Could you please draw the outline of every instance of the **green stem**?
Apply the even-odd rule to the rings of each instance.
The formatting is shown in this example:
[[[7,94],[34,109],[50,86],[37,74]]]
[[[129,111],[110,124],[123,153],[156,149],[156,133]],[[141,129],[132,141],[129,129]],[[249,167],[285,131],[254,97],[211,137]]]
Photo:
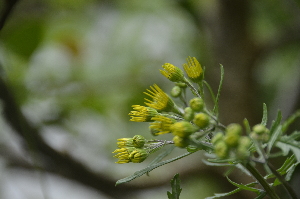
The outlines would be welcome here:
[[[249,163],[244,164],[245,168],[252,174],[261,185],[270,197],[272,199],[280,199],[279,197],[264,178],[258,171],[257,169],[248,162]]]

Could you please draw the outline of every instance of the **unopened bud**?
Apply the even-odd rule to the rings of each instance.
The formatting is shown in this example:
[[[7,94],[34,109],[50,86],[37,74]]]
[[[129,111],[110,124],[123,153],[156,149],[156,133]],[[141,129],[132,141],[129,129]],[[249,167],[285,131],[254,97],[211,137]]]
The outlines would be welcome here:
[[[174,86],[171,91],[171,96],[174,97],[179,97],[181,94],[181,88],[178,86]]]
[[[196,112],[198,112],[202,111],[204,106],[204,102],[202,98],[200,98],[196,97],[198,98],[194,98],[190,100],[189,104],[192,109]]]
[[[193,120],[194,124],[195,124],[201,128],[199,129],[202,129],[208,126],[209,124],[209,116],[207,114],[203,113],[199,113],[197,114],[196,114]]]
[[[183,138],[178,136],[174,136],[173,139],[175,146],[182,148],[183,148],[187,147],[189,143],[187,138]]]
[[[194,117],[194,112],[190,107],[186,107],[184,110],[184,119],[188,121],[191,121]]]

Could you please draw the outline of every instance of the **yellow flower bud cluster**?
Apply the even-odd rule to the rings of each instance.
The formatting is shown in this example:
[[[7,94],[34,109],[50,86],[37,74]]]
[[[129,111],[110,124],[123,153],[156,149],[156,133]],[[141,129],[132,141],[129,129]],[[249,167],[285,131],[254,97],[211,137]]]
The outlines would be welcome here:
[[[117,153],[114,157],[118,158],[119,159],[116,163],[120,164],[132,162],[135,163],[140,163],[144,161],[148,156],[149,154],[147,150],[144,147],[146,140],[143,136],[139,135],[136,135],[132,138],[124,138],[118,139],[118,140],[117,144],[119,149],[117,149],[112,153]]]
[[[248,150],[252,143],[251,139],[247,136],[242,136],[242,129],[241,125],[233,123],[233,124],[228,125],[224,134],[221,132],[218,133],[212,138],[211,143],[214,145],[215,149],[215,153],[219,158],[223,159],[232,157],[236,157],[238,159],[243,159],[248,158],[250,154],[249,150]]]

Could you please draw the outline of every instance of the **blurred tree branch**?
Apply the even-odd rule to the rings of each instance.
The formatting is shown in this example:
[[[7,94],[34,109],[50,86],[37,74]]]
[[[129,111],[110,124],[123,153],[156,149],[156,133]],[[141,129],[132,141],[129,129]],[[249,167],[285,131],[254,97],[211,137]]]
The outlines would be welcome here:
[[[1,9],[2,13],[0,17],[0,30],[2,30],[7,19],[11,13],[15,5],[17,4],[18,0],[6,0],[5,6],[4,7],[2,11]]]
[[[139,190],[146,189],[153,187],[161,186],[161,183],[152,184],[147,186],[143,185],[130,185],[126,184],[121,186],[115,187],[115,180],[98,173],[93,172],[84,165],[66,154],[60,153],[51,147],[43,140],[38,131],[38,130],[31,125],[21,112],[19,107],[16,103],[14,98],[5,82],[0,77],[0,98],[3,103],[3,116],[17,134],[22,137],[26,144],[24,148],[30,152],[33,157],[33,161],[38,165],[33,165],[34,168],[41,168],[46,171],[54,173],[96,189],[114,198],[118,198],[122,197],[125,198],[126,194]],[[27,163],[23,162],[28,167]]]

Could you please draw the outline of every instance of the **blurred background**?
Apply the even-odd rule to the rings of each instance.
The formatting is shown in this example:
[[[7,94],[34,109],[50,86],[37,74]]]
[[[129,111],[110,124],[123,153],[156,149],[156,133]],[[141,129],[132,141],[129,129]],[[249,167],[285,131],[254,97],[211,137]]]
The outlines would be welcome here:
[[[2,113],[0,120],[0,199],[62,199],[66,198],[79,199],[130,199],[167,199],[166,192],[171,190],[169,181],[176,173],[180,173],[182,184],[182,199],[203,198],[234,189],[223,176],[226,168],[207,167],[202,161],[204,154],[200,152],[178,161],[152,171],[149,176],[144,176],[126,184],[114,186],[116,181],[144,168],[153,159],[154,155],[141,164],[116,164],[112,152],[116,147],[116,139],[140,134],[148,138],[153,138],[148,130],[148,124],[130,122],[128,114],[131,110],[131,105],[144,103],[143,91],[155,83],[168,93],[173,85],[158,72],[162,65],[168,62],[180,67],[188,56],[195,56],[206,69],[206,78],[216,92],[220,78],[220,63],[225,67],[225,79],[220,101],[221,120],[225,125],[234,122],[241,123],[246,117],[252,126],[261,121],[263,103],[268,104],[269,124],[275,118],[277,110],[281,109],[284,119],[300,107],[300,0],[294,0],[155,0],[149,1],[125,0],[0,0],[1,19],[0,44],[0,109]],[[229,176],[233,181],[245,183],[249,182],[249,177],[244,177],[237,171]],[[249,192],[242,192],[230,198],[254,198]],[[295,188],[299,185],[299,172],[297,170],[291,182]],[[186,152],[179,149],[173,152],[169,158]],[[277,160],[273,163],[280,165],[283,160]],[[160,139],[171,139],[168,134]]]

